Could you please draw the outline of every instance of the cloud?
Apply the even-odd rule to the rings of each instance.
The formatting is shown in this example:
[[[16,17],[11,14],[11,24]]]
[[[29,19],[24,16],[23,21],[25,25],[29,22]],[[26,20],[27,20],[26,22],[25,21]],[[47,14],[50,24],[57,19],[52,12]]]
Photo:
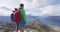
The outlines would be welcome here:
[[[30,5],[35,8],[45,7],[51,5],[55,5],[60,4],[60,0],[33,0],[32,4]]]
[[[49,6],[39,9],[42,11],[41,15],[44,16],[60,16],[60,8],[59,10],[60,6],[60,5],[52,5],[54,6]]]
[[[19,0],[0,0],[0,6],[4,6],[12,9],[13,8],[18,7],[19,4]]]
[[[0,5],[1,3],[0,7],[4,7],[2,6],[9,8],[10,9],[14,9],[16,6],[18,8],[20,3],[24,3],[25,6],[24,7],[26,11],[27,16],[28,14],[36,16],[38,16],[43,15],[41,16],[45,15],[45,16],[49,14],[50,15],[54,15],[52,14],[56,15],[54,14],[59,15],[60,11],[59,13],[59,8],[60,6],[59,7],[60,1],[60,0],[7,0],[3,1],[5,0],[0,0]],[[57,11],[58,13],[56,13]],[[1,13],[2,13],[2,12],[1,11]]]
[[[32,1],[31,6],[34,8],[38,8],[46,6],[50,5],[48,4],[52,2],[51,0],[33,0],[33,3]],[[49,2],[48,3],[48,1],[49,1]]]
[[[35,16],[60,16],[60,8],[59,10],[60,6],[60,1],[59,3],[60,0],[33,0],[33,1],[30,5],[32,6],[28,6],[32,8],[28,9],[28,12],[27,15],[28,13]]]
[[[16,8],[17,7],[18,9],[19,3],[21,1],[17,0],[0,0],[0,16],[10,16],[11,12],[12,14],[12,9]]]
[[[60,5],[49,5],[49,6],[37,9],[31,9],[26,13],[34,16],[60,16],[60,8],[59,10],[60,6]]]
[[[13,12],[11,10],[5,7],[1,7],[0,10],[0,16],[11,16],[9,15]]]

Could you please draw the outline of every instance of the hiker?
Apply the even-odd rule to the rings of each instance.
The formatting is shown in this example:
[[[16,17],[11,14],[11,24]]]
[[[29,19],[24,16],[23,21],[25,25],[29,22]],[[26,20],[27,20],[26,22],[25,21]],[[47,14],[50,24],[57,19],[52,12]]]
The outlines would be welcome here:
[[[20,14],[21,14],[19,10],[20,9],[15,9],[14,15],[14,19],[16,23],[19,23],[20,22],[22,18]]]
[[[18,10],[16,7],[14,12],[13,10],[13,17],[11,17],[11,19],[14,18],[13,19],[16,23],[20,23],[16,25],[20,25],[20,32],[24,32],[24,30],[26,22],[26,17],[24,8],[24,4],[20,4],[20,6]]]
[[[19,11],[21,11],[22,22],[21,20],[20,25],[20,32],[24,32],[24,30],[26,22],[26,17],[24,8],[24,4],[20,4]]]
[[[18,10],[17,9],[16,7],[12,12],[13,12],[11,15],[11,17],[10,17],[13,23],[15,21],[14,18],[13,13],[14,15],[14,12]]]
[[[12,21],[14,21],[17,25],[17,30],[18,32],[18,28],[19,24],[22,20],[21,14],[19,10],[20,9],[15,8],[15,9],[12,14],[11,17]]]

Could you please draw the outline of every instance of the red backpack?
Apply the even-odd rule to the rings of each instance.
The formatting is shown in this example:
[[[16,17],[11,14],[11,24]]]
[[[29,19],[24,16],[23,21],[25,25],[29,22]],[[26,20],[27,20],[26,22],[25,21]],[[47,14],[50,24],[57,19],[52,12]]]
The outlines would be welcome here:
[[[13,16],[16,23],[19,23],[22,19],[21,15],[19,10],[18,10],[14,12],[13,11]]]

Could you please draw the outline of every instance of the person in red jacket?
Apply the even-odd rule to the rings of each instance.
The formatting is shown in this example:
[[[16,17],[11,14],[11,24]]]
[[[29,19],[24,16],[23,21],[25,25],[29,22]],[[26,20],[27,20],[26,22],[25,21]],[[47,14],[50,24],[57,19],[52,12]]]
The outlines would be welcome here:
[[[18,23],[22,20],[22,17],[20,15],[20,11],[16,8],[15,7],[14,18],[15,22]]]
[[[14,15],[14,12],[18,10],[19,9],[15,8],[16,9],[12,11],[13,13],[12,12],[10,19],[11,17],[12,22],[15,22],[13,14]]]
[[[22,17],[21,17],[19,9],[15,8],[15,10],[13,12],[13,17],[14,21],[17,25],[17,30],[18,32],[18,27],[20,22],[22,19]]]

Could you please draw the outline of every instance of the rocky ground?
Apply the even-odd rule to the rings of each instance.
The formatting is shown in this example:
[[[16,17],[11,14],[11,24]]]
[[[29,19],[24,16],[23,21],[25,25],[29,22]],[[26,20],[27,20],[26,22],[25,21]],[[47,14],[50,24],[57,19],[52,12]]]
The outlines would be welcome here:
[[[60,32],[60,26],[48,25],[52,30],[50,31],[55,32]]]
[[[34,22],[29,24],[30,25],[26,24],[25,31],[26,32],[60,32],[60,27],[55,26],[51,25],[46,25],[37,20],[34,20],[36,21],[32,21]],[[7,23],[3,25],[0,25],[0,32],[5,31],[6,32],[10,31],[11,32],[16,31],[16,24],[14,23]]]

